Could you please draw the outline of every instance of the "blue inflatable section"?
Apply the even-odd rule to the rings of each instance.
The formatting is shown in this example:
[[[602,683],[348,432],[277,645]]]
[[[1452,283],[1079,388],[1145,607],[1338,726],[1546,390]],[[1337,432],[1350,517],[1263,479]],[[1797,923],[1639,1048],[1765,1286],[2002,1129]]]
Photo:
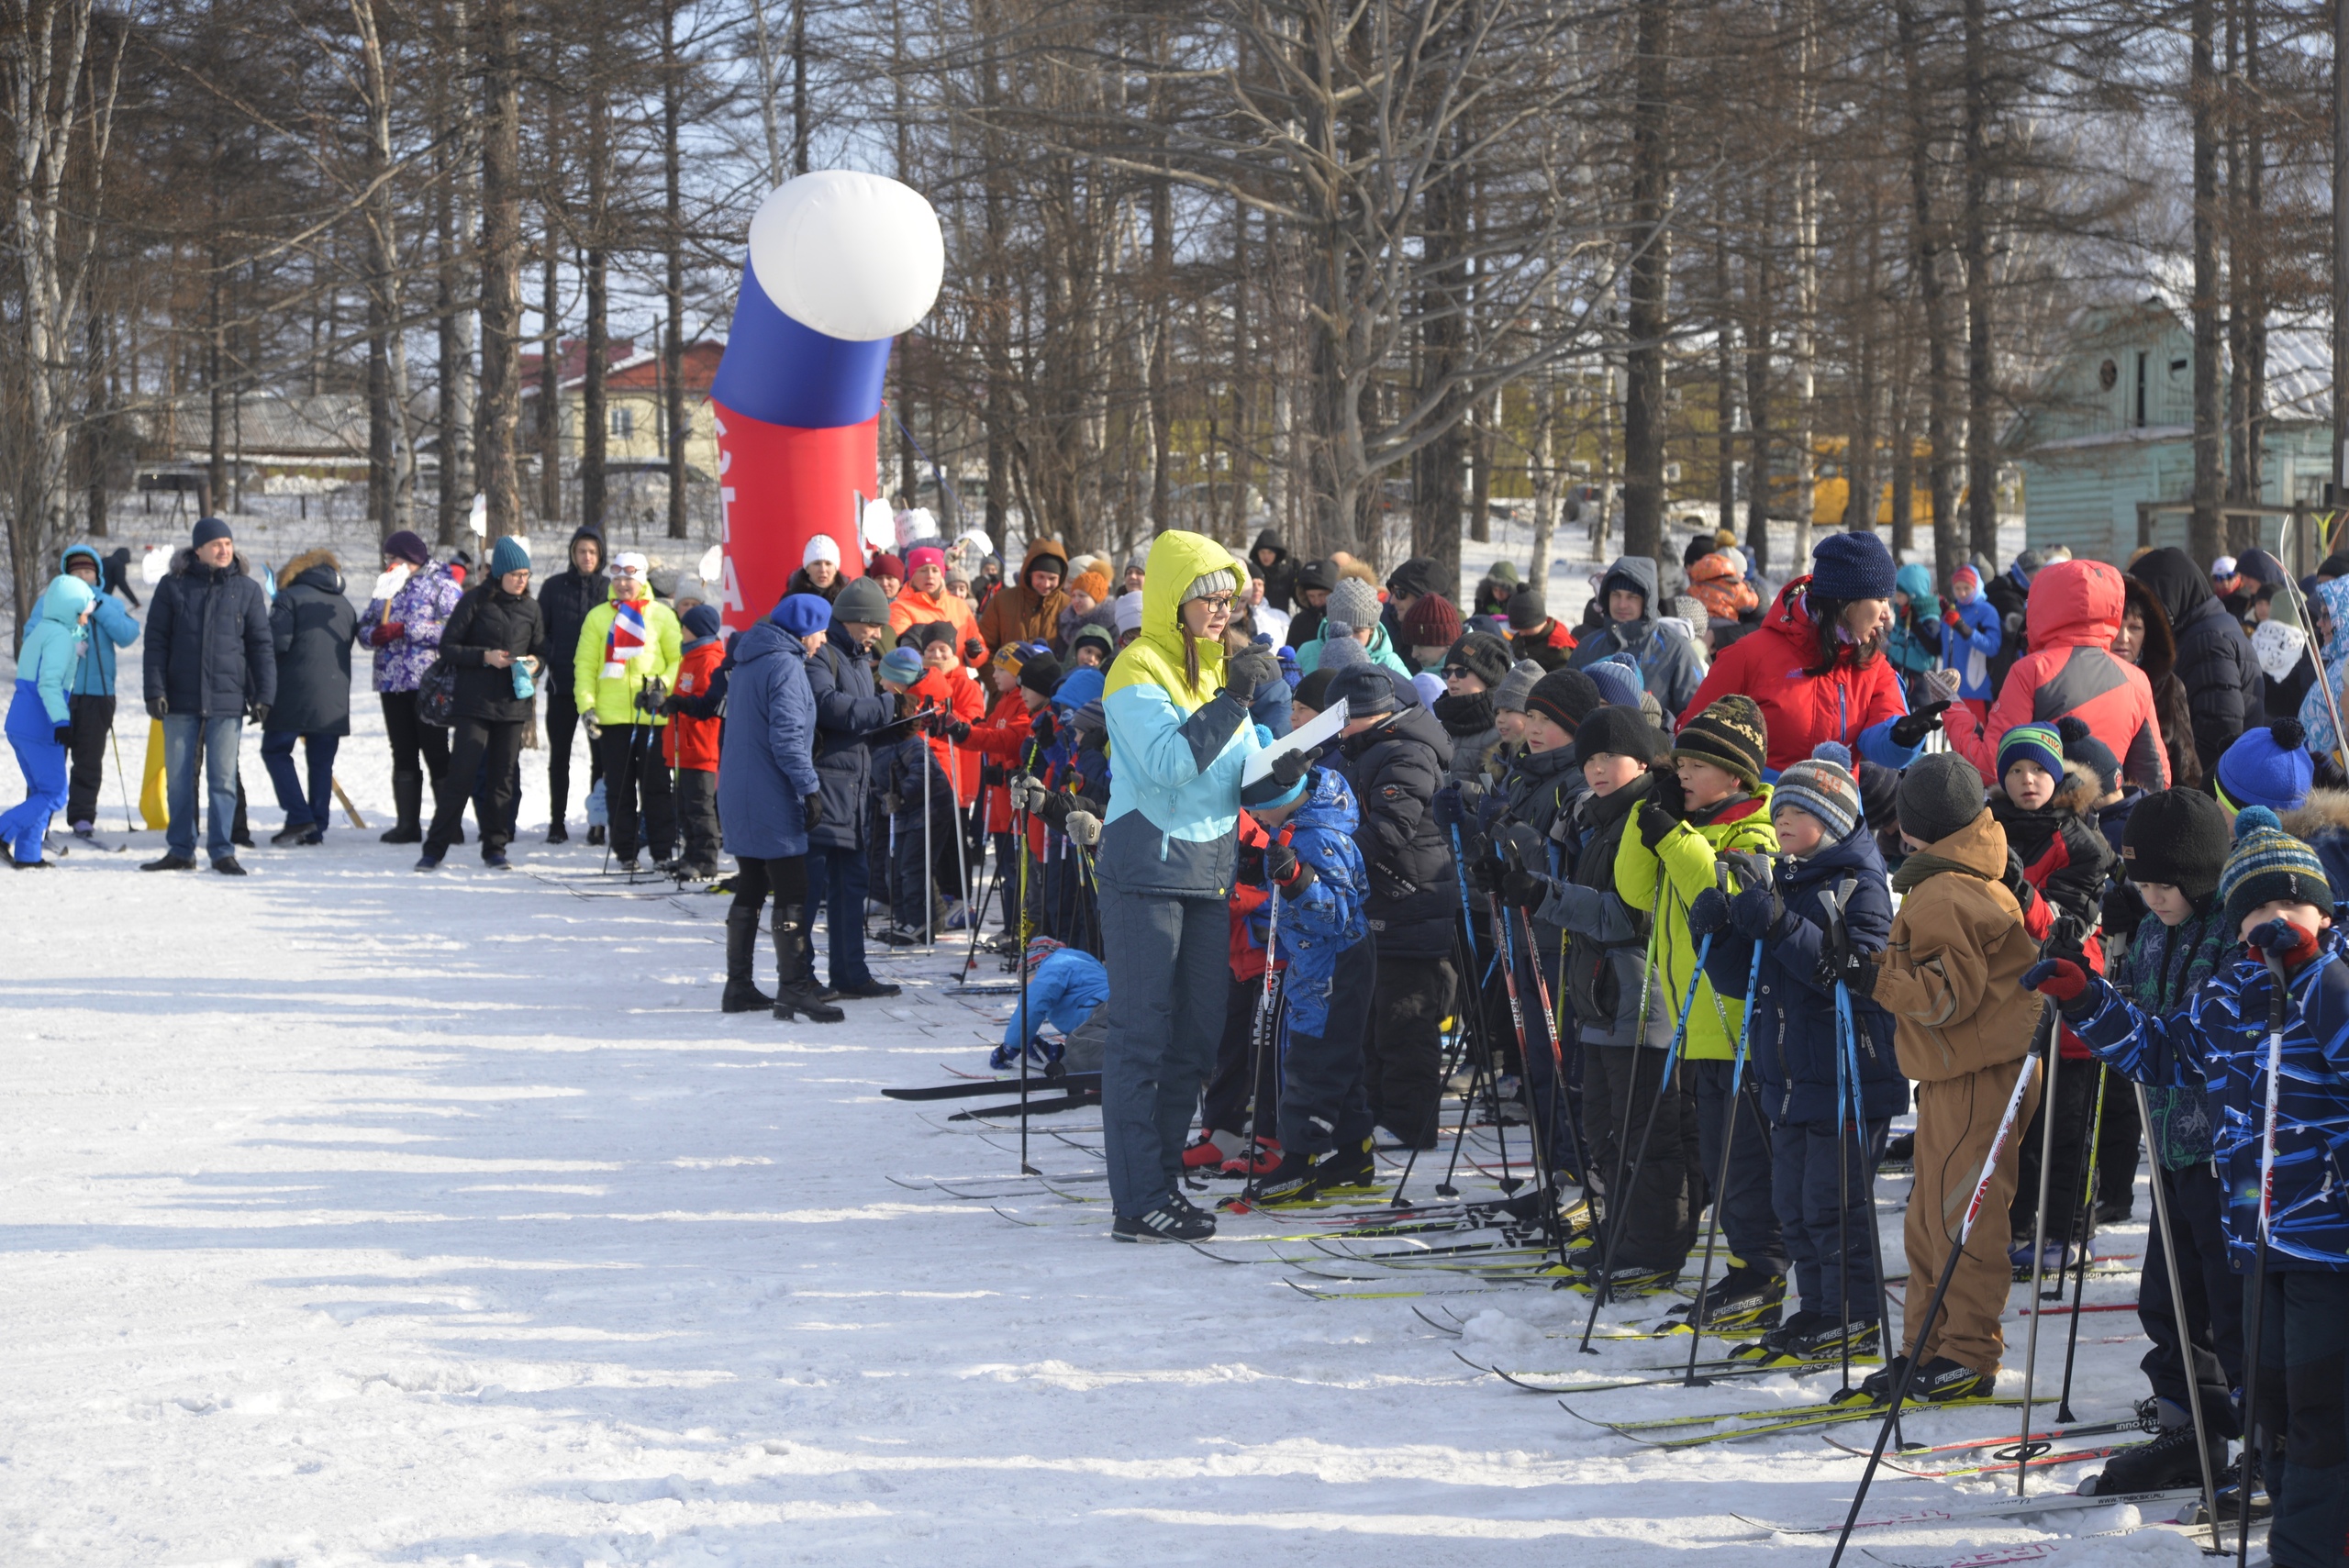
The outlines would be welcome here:
[[[724,406],[771,425],[816,429],[857,426],[874,418],[880,411],[892,339],[849,342],[820,334],[784,314],[769,298],[746,259],[730,338],[713,383],[712,396]]]

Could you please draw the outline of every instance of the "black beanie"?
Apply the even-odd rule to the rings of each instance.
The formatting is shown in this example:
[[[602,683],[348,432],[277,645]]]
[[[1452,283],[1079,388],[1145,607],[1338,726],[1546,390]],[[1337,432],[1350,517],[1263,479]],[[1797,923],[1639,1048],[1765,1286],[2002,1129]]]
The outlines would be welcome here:
[[[1328,689],[1338,671],[1331,666],[1322,666],[1302,677],[1293,694],[1293,700],[1313,709],[1317,714],[1325,710],[1330,706],[1327,697]]]
[[[1545,625],[1549,618],[1543,595],[1539,590],[1525,586],[1510,596],[1508,606],[1508,621],[1512,631],[1520,633],[1537,629]]]
[[[1630,757],[1643,764],[1652,763],[1662,749],[1664,738],[1636,708],[1609,705],[1591,712],[1575,733],[1574,761],[1577,767],[1601,753]]]
[[[1742,694],[1734,692],[1720,698],[1681,728],[1670,753],[1675,760],[1687,758],[1710,763],[1735,774],[1750,789],[1757,788],[1766,762],[1767,740],[1765,720],[1756,702]]]
[[[1563,668],[1549,672],[1534,684],[1525,701],[1528,713],[1540,713],[1553,719],[1569,737],[1575,736],[1584,718],[1603,706],[1603,699],[1594,680],[1579,670]]]
[[[2214,893],[2232,845],[2230,827],[2223,809],[2212,796],[2201,791],[2174,788],[2146,795],[2133,807],[2123,828],[2121,853],[2123,872],[2131,882],[2172,884],[2191,898],[2204,898]]]
[[[1463,666],[1482,681],[1487,692],[1496,693],[1512,667],[1513,657],[1508,644],[1499,638],[1485,632],[1474,632],[1461,638],[1446,655],[1444,664]]]
[[[1897,795],[1898,827],[1911,838],[1929,845],[1951,836],[1974,822],[1986,810],[1986,795],[1981,774],[1972,763],[1954,751],[1928,755],[1909,766],[1902,774]]]
[[[1048,698],[1053,695],[1063,677],[1063,670],[1057,657],[1047,651],[1034,654],[1020,665],[1018,684]]]

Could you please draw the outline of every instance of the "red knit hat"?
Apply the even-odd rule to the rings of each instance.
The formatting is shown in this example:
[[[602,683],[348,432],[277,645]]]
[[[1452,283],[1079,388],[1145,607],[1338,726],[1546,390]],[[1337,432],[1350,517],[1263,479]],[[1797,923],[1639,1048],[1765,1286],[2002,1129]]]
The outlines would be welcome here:
[[[1415,600],[1401,620],[1407,644],[1412,647],[1450,647],[1461,636],[1462,621],[1457,609],[1448,597],[1439,594],[1427,594]]]

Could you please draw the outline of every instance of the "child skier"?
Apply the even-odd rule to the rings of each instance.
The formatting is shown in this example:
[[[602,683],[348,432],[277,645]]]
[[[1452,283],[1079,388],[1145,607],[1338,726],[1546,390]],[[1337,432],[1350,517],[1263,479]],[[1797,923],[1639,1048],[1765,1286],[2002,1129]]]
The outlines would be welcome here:
[[[1718,884],[1720,857],[1739,851],[1771,854],[1779,848],[1768,812],[1772,788],[1760,781],[1769,746],[1763,714],[1752,697],[1733,692],[1711,703],[1680,728],[1670,753],[1674,772],[1661,775],[1621,840],[1614,868],[1616,892],[1632,907],[1652,912],[1657,921],[1655,984],[1667,1007],[1688,1004],[1682,1053],[1696,1102],[1701,1173],[1694,1185],[1700,1193],[1720,1175],[1723,1141],[1728,1139],[1731,1156],[1723,1190],[1714,1195],[1731,1265],[1711,1286],[1702,1313],[1709,1322],[1737,1315],[1775,1322],[1775,1305],[1783,1298],[1787,1258],[1771,1197],[1771,1163],[1766,1133],[1748,1103],[1734,1106],[1730,1092],[1743,1004],[1720,995],[1698,972],[1698,938],[1687,921],[1691,900]],[[1633,1286],[1668,1285],[1685,1260],[1685,1252]],[[1672,1158],[1677,1151],[1660,1151],[1652,1140],[1647,1158]]]
[[[888,883],[892,924],[880,940],[892,946],[917,945],[943,926],[947,911],[938,906],[933,873],[940,863],[947,868],[937,881],[959,893],[957,823],[952,784],[918,721],[872,747],[872,789],[886,808],[889,840]],[[915,691],[926,673],[918,655],[911,648],[897,647],[882,658],[877,673],[878,684],[898,699],[901,718],[911,718],[922,711],[923,697]]]
[[[2336,895],[2311,849],[2286,833],[2272,810],[2253,806],[2240,813],[2219,887],[2223,940],[2245,943],[2178,1011],[2151,1014],[2068,958],[2042,961],[2025,979],[2055,1001],[2099,1055],[2132,1080],[2207,1093],[2213,1114],[2213,1161],[2224,1199],[2224,1233],[2232,1269],[2251,1276],[2265,1251],[2265,1275],[2246,1294],[2258,1300],[2260,1359],[2244,1398],[2254,1405],[2261,1473],[2274,1500],[2268,1557],[2290,1568],[2338,1563],[2349,1523],[2349,1432],[2344,1432],[2344,1367],[2349,1364],[2349,1191],[2339,1168],[2349,1120],[2349,947],[2332,918]]]
[[[1916,1184],[1907,1211],[1904,1238],[1912,1291],[1937,1280],[1957,1235],[2004,1106],[2042,1027],[2042,1002],[2021,984],[2039,951],[2005,883],[2009,856],[2004,833],[1986,806],[1979,772],[1956,753],[1936,753],[1907,768],[1898,792],[1898,827],[1910,852],[1892,882],[1903,898],[1881,959],[1854,948],[1830,968],[1855,999],[1872,999],[1894,1017],[1896,1053],[1903,1073],[1917,1083]],[[1904,1322],[1904,1352],[1863,1385],[1872,1398],[1887,1401],[1910,1356],[1920,1362],[1910,1396],[1938,1402],[1987,1393],[2004,1352],[1999,1323],[2011,1282],[2011,1268],[1996,1222],[1976,1225],[1928,1337],[1919,1312]],[[2011,1132],[1989,1180],[1983,1214],[2005,1213],[2016,1187],[2015,1138]],[[2040,1095],[2034,1081],[2018,1118],[2027,1120]]]
[[[687,610],[680,622],[684,638],[675,685],[666,706],[673,721],[662,734],[664,759],[676,773],[677,814],[685,845],[674,867],[681,875],[705,879],[716,876],[720,846],[716,788],[723,720],[707,702],[728,651],[717,606],[705,603]],[[786,631],[802,638],[806,618],[795,619],[788,600],[777,612]]]
[[[1753,981],[1748,1081],[1770,1125],[1774,1205],[1791,1260],[1802,1307],[1762,1339],[1769,1352],[1809,1360],[1879,1352],[1880,1298],[1876,1268],[1874,1174],[1891,1118],[1908,1106],[1908,1086],[1894,1058],[1893,1020],[1878,1005],[1859,996],[1849,1001],[1854,1037],[1845,1044],[1831,973],[1836,920],[1827,910],[1831,896],[1840,912],[1841,936],[1851,950],[1881,954],[1893,924],[1890,888],[1844,748],[1830,741],[1780,774],[1769,801],[1782,855],[1772,876],[1752,878],[1733,900],[1708,891],[1692,910],[1692,926],[1719,928],[1707,973],[1721,995],[1743,997]],[[1864,1125],[1854,1132],[1846,1085],[1855,1062]],[[1756,943],[1765,955],[1757,973],[1753,965]]]
[[[1280,1162],[1259,1190],[1264,1204],[1300,1203],[1334,1190],[1368,1184],[1374,1174],[1371,1116],[1364,1080],[1364,1039],[1376,978],[1376,957],[1365,912],[1369,879],[1353,836],[1359,817],[1352,789],[1336,770],[1315,765],[1286,785],[1275,774],[1242,791],[1242,805],[1270,837],[1261,853],[1243,857],[1240,880],[1267,886],[1275,894],[1278,954],[1286,961],[1279,1118]]]
[[[1098,959],[1049,937],[1040,936],[1030,940],[1023,958],[1028,978],[1024,993],[1027,1042],[1031,1068],[1048,1068],[1063,1060],[1065,1039],[1109,997],[1108,973]],[[1023,1019],[1019,1001],[1015,999],[1001,1044],[990,1054],[989,1068],[1000,1072],[1018,1066]],[[1049,1022],[1064,1039],[1045,1042],[1041,1030]]]
[[[2000,614],[1984,595],[1980,573],[1969,563],[1955,568],[1950,580],[1951,602],[1943,610],[1942,666],[1956,671],[1960,677],[1957,702],[1972,712],[1977,724],[1986,719],[1996,694],[1990,661],[1998,656],[2005,637]]]

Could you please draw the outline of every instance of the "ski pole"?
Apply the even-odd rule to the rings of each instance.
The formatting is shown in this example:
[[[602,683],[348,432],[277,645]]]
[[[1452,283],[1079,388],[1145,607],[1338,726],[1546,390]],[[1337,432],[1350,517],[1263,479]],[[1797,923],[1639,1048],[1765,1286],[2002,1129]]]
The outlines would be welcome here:
[[[1659,970],[1658,951],[1662,938],[1662,923],[1653,913],[1661,910],[1665,881],[1664,868],[1659,860],[1642,973],[1641,1003],[1631,1044],[1633,1051],[1631,1086],[1626,1090],[1621,1118],[1619,1126],[1614,1162],[1606,1195],[1608,1213],[1604,1218],[1610,1228],[1615,1222],[1611,1211],[1620,1199],[1626,1210],[1631,1200],[1624,1181],[1631,1138],[1631,1126],[1641,1057],[1636,1053],[1643,1049],[1654,981]]]
[[[1487,894],[1488,907],[1494,925],[1495,946],[1502,969],[1506,993],[1523,1073],[1529,1110],[1528,1131],[1538,1195],[1547,1180],[1546,1149],[1538,1098],[1531,1091],[1530,1055],[1514,969],[1514,944],[1507,916],[1497,894]],[[1508,1173],[1504,1140],[1502,1190],[1513,1195],[1520,1181]]]
[[[1711,943],[1709,932],[1700,940],[1687,990],[1659,1075],[1657,1090],[1643,1125],[1637,1148],[1631,1156],[1627,1181],[1637,1183],[1663,1099],[1670,1088]],[[1585,1353],[1595,1353],[1589,1346],[1599,1307],[1609,1298],[1613,1261],[1621,1226],[1610,1218],[1603,1238],[1598,1276],[1592,1288],[1593,1300],[1579,1348]],[[1636,1097],[1639,1076],[1639,1055],[1645,1048],[1636,1044],[1630,1093]]]
[[[1849,1089],[1849,1068],[1842,1050],[1842,996],[1837,997],[1838,1050],[1835,1067],[1837,1106],[1838,1214],[1839,1251],[1838,1258],[1838,1316],[1846,1328],[1839,1335],[1842,1396],[1851,1393],[1850,1276],[1849,1196],[1851,1141],[1842,1135],[1841,1123],[1851,1103]]]
[[[2079,1238],[2079,1253],[2075,1269],[2072,1321],[2068,1328],[2063,1383],[2059,1396],[2058,1421],[2068,1424],[2075,1419],[2068,1407],[2074,1374],[2080,1316],[2090,1249],[2093,1243],[2098,1171],[2096,1153],[2101,1141],[2109,1070],[2099,1063],[2090,1135],[2081,1153],[2081,1173],[2076,1190],[2080,1193],[2076,1230]]]
[[[1544,969],[1534,939],[1531,911],[1520,906],[1517,913],[1542,1018],[1548,1027],[1550,1057],[1553,1068],[1553,1109],[1563,1110],[1566,1130],[1574,1144],[1573,1155],[1586,1188],[1589,1162],[1583,1135],[1569,1095],[1560,1033]],[[1565,1238],[1561,1232],[1561,1266],[1565,1262],[1563,1251]],[[1557,1164],[1553,1150],[1553,1168]]]
[[[137,831],[137,826],[132,815],[127,787],[127,774],[124,769],[119,751],[118,734],[109,718],[109,736],[117,768],[117,784],[125,812],[127,832]]]
[[[2209,1555],[2221,1552],[2214,1473],[2204,1420],[2199,1370],[2192,1360],[2192,1347],[2189,1341],[2181,1347],[2187,1353],[2186,1381],[2190,1417],[2195,1428],[2210,1540]],[[2188,1322],[2167,1198],[2163,1181],[2158,1141],[2153,1144],[2154,1166],[2151,1183],[2158,1237],[2161,1241],[2176,1320],[2182,1326]],[[2152,1132],[2155,1128],[2144,1085],[2133,1084],[2142,1126]]]
[[[1921,1352],[1948,1292],[2003,1152],[2037,1069],[2038,1057],[2027,1054],[1986,1157],[1955,1239],[1914,1337],[1917,1351]],[[1913,1382],[1920,1354],[1906,1357],[1890,1393],[1890,1410],[1879,1431],[1831,1558],[1829,1568],[1839,1568],[1900,1407]]]
[[[2254,1258],[2250,1289],[2244,1348],[2243,1440],[2238,1503],[2239,1531],[2237,1568],[2246,1568],[2251,1509],[2259,1463],[2257,1409],[2272,1199],[2276,1124],[2277,1120],[2283,1035],[2288,991],[2281,960],[2271,948],[2260,950],[2270,979],[2268,1034]]]
[[[1876,1322],[1879,1357],[1888,1362],[1891,1317],[1880,1225],[1876,1210],[1875,1190],[1876,1152],[1868,1133],[1858,1057],[1859,1029],[1847,984],[1837,981],[1837,1002],[1849,1064],[1847,1074],[1855,1141],[1861,1163],[1866,1218],[1878,1310]],[[1898,1408],[1894,1417],[1895,1443],[1905,1447],[1898,1427]],[[1848,1186],[1839,1201],[1848,1209],[1851,1196]],[[1844,1316],[1849,1319],[1847,1286]]]
[[[1690,1315],[1691,1331],[1689,1356],[1683,1381],[1685,1386],[1707,1386],[1710,1380],[1698,1378],[1694,1370],[1705,1329],[1707,1301],[1739,1113],[1752,1020],[1754,1012],[1764,941],[1754,940],[1742,1015],[1732,1067],[1732,1079],[1719,1175],[1713,1188],[1699,1290]],[[1848,1350],[1845,1380],[1848,1387]]]
[[[1242,1154],[1248,1177],[1242,1203],[1252,1208],[1260,1193],[1263,1173],[1258,1154],[1261,1129],[1264,1058],[1268,1040],[1277,1028],[1275,1008],[1279,889],[1271,886],[1268,875],[1266,964],[1252,1041],[1249,1118]]]
[[[1463,1051],[1470,1056],[1470,1079],[1463,1094],[1461,1119],[1444,1176],[1435,1188],[1438,1195],[1446,1197],[1457,1196],[1457,1188],[1453,1182],[1467,1130],[1490,1058],[1489,1041],[1486,1038],[1483,1016],[1482,977],[1470,962],[1464,967],[1464,982],[1472,990],[1467,1027],[1474,1034],[1473,1047],[1464,1037]],[[1455,955],[1460,954],[1465,918],[1454,931]],[[1467,951],[1474,954],[1473,933],[1467,936]]]
[[[1021,1110],[1020,1168],[1021,1174],[1039,1174],[1029,1160],[1029,1114],[1030,1077],[1028,1062],[1030,1033],[1029,1008],[1028,920],[1026,904],[1028,859],[1023,847],[1019,873],[1020,919],[1014,956],[1019,974],[1019,1015],[1020,1026],[1019,1048],[1019,1083]],[[1025,786],[1018,787],[1014,828],[1024,844],[1028,817]]]
[[[924,903],[924,946],[935,949],[934,910],[936,899],[931,885],[935,866],[931,831],[931,796],[930,779],[935,755],[930,751],[928,739],[921,739],[919,754],[922,766],[922,873],[921,883]],[[1023,1033],[1022,1051],[1024,1059],[1026,1045]]]
[[[2032,1297],[2034,1307],[2028,1330],[2022,1407],[2022,1441],[2027,1444],[2034,1403],[2035,1359],[2042,1317],[2043,1264],[2056,1123],[2061,1023],[2059,1012],[2051,1001],[2047,1007],[2050,1022],[2047,1045],[2046,1086],[2042,1101],[2043,1128],[2040,1182],[2032,1263]],[[2017,1472],[2017,1497],[2026,1496],[2029,1466],[2021,1466]]]
[[[968,917],[969,937],[965,961],[961,973],[965,979],[975,967],[975,953],[985,906],[993,900],[996,875],[1000,870],[999,865],[990,868],[985,878],[984,896],[976,907],[966,903],[966,913]],[[984,862],[985,851],[982,850],[982,859]]]

